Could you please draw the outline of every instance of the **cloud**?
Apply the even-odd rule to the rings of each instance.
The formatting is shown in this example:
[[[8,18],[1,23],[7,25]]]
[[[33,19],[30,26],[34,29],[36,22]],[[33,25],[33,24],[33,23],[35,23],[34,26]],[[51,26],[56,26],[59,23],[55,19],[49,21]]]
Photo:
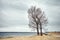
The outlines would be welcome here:
[[[29,27],[26,25],[16,25],[18,26],[13,26],[9,27],[11,26],[7,27],[0,28],[0,32],[32,32],[31,29],[29,31]]]
[[[21,11],[21,12],[16,10],[10,9],[6,9],[8,10],[2,10],[1,19],[1,24],[4,24],[1,26],[5,27],[4,26],[8,27],[6,26],[18,25],[27,25],[28,23],[27,17],[27,13]],[[24,14],[23,15],[23,13],[24,13]]]
[[[59,6],[60,6],[60,0],[47,0],[46,3],[47,4],[51,5],[54,6],[52,5]]]
[[[42,7],[48,19],[48,30],[53,31],[58,31],[59,30],[60,32],[59,28],[60,30],[60,18],[59,20],[60,16],[60,0],[36,0],[38,4],[43,5]]]
[[[45,5],[49,5],[54,6],[52,5],[56,6],[59,6],[60,4],[60,0],[33,0],[37,2],[37,3],[41,3]]]
[[[15,1],[13,0],[8,0],[10,1],[6,0],[2,0],[2,7],[3,9],[10,8],[15,9],[19,10],[17,9],[22,10],[26,10],[28,7],[23,1],[19,0],[20,1],[16,0]]]
[[[31,1],[31,0],[30,1],[24,0],[26,1],[22,0],[1,0],[1,4],[2,6],[1,11],[0,15],[1,14],[0,18],[1,17],[0,25],[1,23],[0,27],[7,27],[15,25],[28,25],[28,21],[27,10],[29,5],[30,7],[29,3],[32,4]]]
[[[4,31],[4,30],[7,31],[8,30],[9,31],[8,29],[10,28],[10,29],[12,29],[11,31],[13,30],[14,26],[16,30],[14,30],[15,31],[17,30],[18,31],[17,29],[19,29],[20,30],[19,28],[21,28],[21,30],[24,30],[24,28],[28,28],[28,27],[23,27],[21,25],[23,25],[25,26],[28,25],[28,13],[27,12],[28,9],[31,5],[35,5],[38,6],[43,9],[42,9],[45,13],[48,19],[48,26],[47,26],[48,28],[51,31],[52,29],[54,32],[55,30],[59,30],[60,28],[59,26],[60,26],[60,19],[59,18],[60,17],[60,0],[1,0],[1,3],[0,3],[1,5],[0,6],[1,13],[0,13],[1,15],[0,15],[0,28],[2,32],[2,30]],[[17,29],[16,28],[17,27]],[[52,28],[52,27],[54,27]],[[59,27],[57,28],[57,27]],[[5,29],[3,30],[3,29]],[[16,27],[15,26],[16,26]],[[18,27],[17,27],[18,26]],[[22,27],[22,28],[21,27]],[[27,29],[26,30],[27,30]],[[54,30],[53,30],[54,29]]]
[[[1,13],[0,20],[0,27],[4,27],[2,28],[7,27],[5,28],[9,27],[14,26],[20,25],[18,26],[23,25],[27,25],[28,23],[28,22],[27,18],[28,20],[26,11],[28,8],[28,7],[23,1],[19,0],[20,1],[12,0],[1,0],[1,2],[2,8],[0,5],[1,11],[0,15]]]

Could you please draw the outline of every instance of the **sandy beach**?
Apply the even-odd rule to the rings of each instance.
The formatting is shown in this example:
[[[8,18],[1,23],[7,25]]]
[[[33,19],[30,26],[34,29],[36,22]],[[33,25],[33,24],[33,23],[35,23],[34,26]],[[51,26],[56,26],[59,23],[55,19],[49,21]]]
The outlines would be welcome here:
[[[0,38],[0,40],[60,40],[60,36],[55,34],[49,34],[51,35],[46,35],[40,36],[34,35],[36,36],[22,36],[20,37],[21,36],[17,37],[12,37]]]

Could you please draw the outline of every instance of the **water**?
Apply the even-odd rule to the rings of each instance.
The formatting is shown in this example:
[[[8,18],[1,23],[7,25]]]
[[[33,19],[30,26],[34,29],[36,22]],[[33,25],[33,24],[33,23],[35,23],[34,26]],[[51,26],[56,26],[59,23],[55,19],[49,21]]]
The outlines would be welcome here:
[[[8,37],[19,36],[29,36],[36,35],[36,32],[0,32],[0,37]]]

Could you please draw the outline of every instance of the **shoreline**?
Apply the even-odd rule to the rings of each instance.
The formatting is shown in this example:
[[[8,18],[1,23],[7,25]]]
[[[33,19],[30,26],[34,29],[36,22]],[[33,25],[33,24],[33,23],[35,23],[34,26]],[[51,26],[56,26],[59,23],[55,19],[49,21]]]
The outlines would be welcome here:
[[[48,35],[39,36],[41,35],[38,36],[38,35],[26,36],[18,36],[10,37],[12,36],[8,37],[0,37],[0,40],[60,40],[60,35],[59,37],[60,33],[48,33]]]
[[[60,40],[60,37],[57,37],[53,35],[44,35],[42,36],[38,35],[40,36],[35,35],[33,36],[20,36],[10,37],[0,38],[0,40]]]

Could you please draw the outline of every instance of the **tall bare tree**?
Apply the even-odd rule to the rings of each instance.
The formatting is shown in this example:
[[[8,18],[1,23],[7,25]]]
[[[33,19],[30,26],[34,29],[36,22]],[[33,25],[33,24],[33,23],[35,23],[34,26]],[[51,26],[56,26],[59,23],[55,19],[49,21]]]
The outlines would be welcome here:
[[[47,19],[44,14],[44,12],[39,8],[35,8],[37,7],[33,6],[29,9],[28,10],[28,14],[29,22],[29,26],[32,27],[32,28],[37,30],[37,35],[39,35],[39,28],[40,30],[41,37],[43,35],[42,30],[42,25],[47,24]]]

